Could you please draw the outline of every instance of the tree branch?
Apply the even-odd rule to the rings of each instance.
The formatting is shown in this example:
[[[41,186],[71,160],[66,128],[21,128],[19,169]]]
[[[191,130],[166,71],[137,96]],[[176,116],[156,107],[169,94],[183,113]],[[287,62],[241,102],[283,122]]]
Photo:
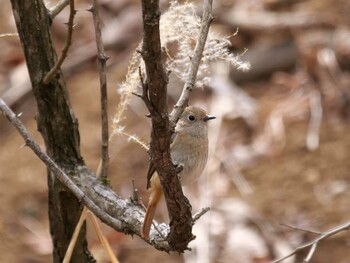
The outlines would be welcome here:
[[[45,164],[53,173],[58,180],[63,184],[91,211],[105,223],[120,232],[131,235],[135,234],[140,236],[140,231],[142,227],[145,212],[143,207],[136,205],[131,200],[122,198],[117,195],[108,187],[101,184],[94,173],[85,166],[81,165],[74,167],[70,170],[65,171],[61,168],[45,153],[41,150],[39,146],[32,138],[23,124],[5,103],[1,98],[0,101],[0,110],[16,128],[25,141],[25,145],[31,148],[33,151]],[[169,252],[178,250],[169,245],[169,243],[164,240],[161,235],[155,235],[153,240],[149,243],[157,249]],[[169,233],[169,227],[165,224],[156,224],[161,233],[165,236]]]
[[[145,63],[146,73],[147,78],[143,84],[143,97],[148,96],[144,100],[152,118],[152,128],[149,154],[152,162],[159,176],[167,206],[170,222],[170,232],[167,238],[169,245],[179,252],[183,252],[187,248],[188,244],[194,237],[192,234],[192,223],[191,207],[187,199],[184,195],[177,174],[177,170],[171,161],[170,148],[171,136],[167,106],[167,75],[162,60],[162,54],[160,38],[159,25],[160,13],[158,1],[152,0],[142,0],[143,29],[144,33],[143,38],[143,42],[141,54]]]
[[[323,233],[309,229],[306,229],[291,225],[283,223],[282,223],[279,225],[290,228],[291,229],[299,231],[306,232],[313,234],[317,234],[319,235]]]
[[[180,97],[171,113],[171,123],[173,129],[176,124],[184,110],[188,105],[190,93],[191,93],[194,87],[198,70],[201,60],[206,41],[209,31],[210,25],[213,19],[212,12],[212,0],[204,0],[204,7],[203,11],[201,27],[197,38],[196,45],[194,51],[193,57],[191,59],[191,63],[187,74],[187,78],[185,83]]]
[[[51,9],[49,11],[51,18],[52,19],[53,19],[68,5],[70,0],[61,0],[55,5],[57,6],[55,6]]]
[[[287,255],[282,257],[281,258],[274,261],[271,263],[276,263],[281,262],[290,257],[294,255],[300,251],[310,247],[309,253],[306,257],[303,262],[306,263],[310,262],[311,259],[319,243],[327,238],[335,235],[340,232],[349,230],[350,228],[350,222],[346,223],[319,234],[319,236],[313,240],[297,247],[294,251]],[[299,230],[302,228],[298,228]]]
[[[70,12],[69,19],[67,24],[68,32],[67,39],[64,47],[62,51],[61,57],[57,60],[55,64],[52,68],[46,75],[43,80],[43,83],[46,84],[50,83],[60,69],[60,68],[64,61],[67,56],[69,48],[71,45],[72,41],[72,37],[74,25],[74,17],[76,13],[76,11],[74,5],[74,0],[70,0]]]
[[[208,207],[204,207],[206,208],[202,208],[202,210],[197,213],[193,216],[193,221],[194,223],[200,219],[203,215],[209,211],[210,211],[210,208]]]
[[[206,0],[203,15],[202,22],[191,64],[188,72],[188,76],[181,96],[171,115],[171,120],[169,120],[167,110],[167,84],[168,78],[162,60],[161,46],[159,32],[159,20],[160,14],[158,1],[142,0],[143,22],[144,36],[141,54],[145,62],[147,79],[142,82],[142,95],[140,96],[144,101],[150,112],[152,119],[152,128],[150,148],[150,152],[151,161],[154,165],[159,175],[167,205],[170,221],[170,233],[167,239],[171,246],[182,252],[187,248],[189,242],[194,239],[192,232],[193,219],[191,215],[191,207],[187,199],[183,194],[181,186],[178,179],[176,167],[172,164],[170,154],[170,135],[174,129],[175,125],[188,103],[189,95],[193,88],[202,54],[208,33],[210,24],[212,20],[211,11],[212,0]]]
[[[101,176],[102,181],[107,182],[108,170],[109,156],[108,145],[109,141],[108,122],[108,114],[107,93],[106,70],[106,62],[109,58],[105,53],[101,33],[101,28],[100,17],[99,15],[97,1],[93,0],[92,2],[92,6],[90,10],[92,12],[94,24],[96,40],[96,44],[98,53],[99,69],[100,86],[101,102],[101,127],[102,131],[101,156],[101,169],[98,169],[97,176]]]
[[[102,133],[101,152],[101,160],[96,171],[97,177],[101,178],[101,180],[105,185],[109,184],[107,176],[108,176],[109,153],[108,150],[109,141],[108,128],[108,115],[106,74],[106,62],[108,58],[104,52],[104,48],[102,40],[101,32],[101,28],[100,17],[99,17],[97,1],[93,0],[93,4],[89,11],[91,11],[93,15],[93,19],[95,31],[96,46],[97,46],[99,65],[99,71],[101,102],[101,127]],[[87,214],[89,214],[94,226],[95,231],[109,256],[111,262],[118,262],[108,242],[103,235],[98,222],[95,217],[85,206],[82,212],[78,223],[75,228],[73,236],[70,241],[63,263],[70,262],[71,257],[76,241],[79,232],[82,226],[82,222],[85,221]]]
[[[0,109],[2,112],[8,119],[16,128],[25,141],[25,145],[32,149],[34,153],[38,156],[40,160],[44,162],[47,166],[55,175],[61,183],[62,183],[76,196],[79,201],[82,201],[87,204],[88,207],[93,207],[94,210],[99,210],[99,208],[96,208],[96,204],[91,201],[74,182],[50,157],[40,149],[39,145],[32,138],[23,124],[5,103],[1,98],[0,100]]]

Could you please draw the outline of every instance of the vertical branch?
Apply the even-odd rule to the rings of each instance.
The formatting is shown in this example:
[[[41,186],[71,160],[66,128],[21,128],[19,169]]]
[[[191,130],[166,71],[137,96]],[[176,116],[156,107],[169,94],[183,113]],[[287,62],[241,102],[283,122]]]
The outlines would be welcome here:
[[[169,119],[167,111],[167,76],[162,61],[162,57],[160,37],[159,26],[160,13],[158,0],[142,0],[143,29],[144,31],[143,40],[143,44],[141,53],[145,63],[147,78],[143,84],[144,95],[144,101],[150,112],[152,120],[152,127],[150,149],[149,151],[151,159],[159,175],[168,210],[170,221],[170,232],[167,238],[170,245],[177,251],[182,252],[186,249],[189,242],[193,239],[192,230],[192,223],[191,208],[187,199],[183,194],[181,186],[177,174],[177,168],[172,164],[170,152],[170,132]]]
[[[177,122],[184,110],[187,105],[189,100],[189,96],[192,91],[194,87],[198,70],[201,60],[206,41],[209,31],[210,25],[213,19],[212,12],[212,4],[213,0],[204,0],[204,7],[203,11],[201,27],[199,32],[194,50],[194,53],[188,70],[186,82],[185,83],[180,97],[171,113],[171,124],[175,127],[176,122]]]
[[[100,18],[98,8],[97,0],[92,0],[92,7],[88,10],[92,12],[97,50],[97,55],[99,63],[100,94],[101,114],[101,160],[98,166],[96,173],[97,177],[101,177],[102,182],[106,184],[109,182],[107,178],[108,174],[109,158],[109,143],[108,120],[107,86],[106,77],[106,61],[108,60],[108,56],[105,53],[102,39]],[[96,232],[104,246],[112,262],[118,262],[111,249],[109,245],[107,240],[102,236],[102,232],[96,219],[93,213],[89,215],[94,224],[94,227]],[[75,245],[76,239],[75,235],[71,240],[63,263],[70,262],[70,257]],[[85,206],[80,218],[79,222],[82,222],[86,217],[88,213],[90,213],[88,209]],[[79,233],[82,224],[77,224],[74,233]]]
[[[92,6],[90,10],[93,15],[94,26],[95,30],[96,42],[98,54],[99,68],[100,87],[101,107],[101,126],[102,132],[101,155],[101,168],[98,169],[97,176],[101,176],[103,181],[107,181],[108,171],[109,155],[108,150],[109,143],[108,120],[108,114],[107,93],[106,70],[106,62],[109,57],[105,53],[101,33],[101,24],[99,15],[98,10],[97,0],[92,0]]]

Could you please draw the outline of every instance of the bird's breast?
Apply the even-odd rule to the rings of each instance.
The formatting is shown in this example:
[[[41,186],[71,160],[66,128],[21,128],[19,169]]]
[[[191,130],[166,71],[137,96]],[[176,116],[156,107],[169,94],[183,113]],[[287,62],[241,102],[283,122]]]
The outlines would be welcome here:
[[[190,184],[197,180],[202,173],[206,164],[207,160],[208,152],[208,147],[207,138],[201,140],[201,142],[195,140],[190,142],[178,144],[177,142],[172,145],[171,153],[172,161],[176,164],[181,164],[183,167],[182,171],[179,174],[180,180],[182,185]]]

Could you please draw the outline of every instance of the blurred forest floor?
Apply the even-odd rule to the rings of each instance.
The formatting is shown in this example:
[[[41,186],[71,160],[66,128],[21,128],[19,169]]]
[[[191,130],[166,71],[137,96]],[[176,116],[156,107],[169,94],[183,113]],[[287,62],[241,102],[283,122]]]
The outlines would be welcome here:
[[[200,219],[195,229],[196,240],[189,245],[195,249],[184,256],[155,251],[138,237],[124,236],[103,225],[106,235],[121,262],[169,262],[268,262],[274,258],[285,255],[295,247],[315,237],[312,233],[295,229],[290,226],[317,231],[323,231],[350,220],[350,74],[350,2],[343,0],[285,0],[237,1],[219,0],[215,1],[213,29],[230,36],[232,51],[251,63],[251,71],[243,73],[219,63],[212,64],[212,85],[193,91],[191,103],[202,105],[219,118],[210,127],[211,154],[206,171],[199,183],[186,189],[195,212],[208,205],[213,209]],[[4,118],[0,119],[0,262],[30,263],[51,262],[51,243],[48,226],[46,169],[28,148],[22,147],[23,141],[13,127]],[[85,11],[90,2],[81,0],[76,2],[78,10],[72,46],[63,68],[73,108],[79,121],[82,154],[89,167],[96,170],[100,157],[100,132],[99,85],[92,19],[90,13]],[[141,38],[141,14],[139,1],[133,0],[109,1],[99,1],[104,24],[103,35],[107,53],[111,57],[108,61],[109,114],[112,119],[119,97],[117,87],[124,79],[130,59]],[[0,37],[0,95],[21,117],[35,139],[43,146],[43,142],[36,128],[34,103],[18,36]],[[110,174],[112,186],[118,194],[127,198],[132,194],[132,178],[146,203],[149,194],[145,191],[148,154],[138,145],[121,136],[111,146]],[[350,241],[348,231],[325,240],[319,245],[311,262],[324,263],[333,262],[350,263]],[[148,142],[150,127],[145,106],[135,96],[123,121],[126,131]],[[68,11],[67,7],[54,21],[52,31],[58,54],[65,42]],[[0,34],[16,32],[9,1],[0,0]],[[98,262],[109,262],[88,221],[90,249]],[[183,84],[174,78],[169,87],[170,103],[175,102]],[[156,218],[167,221],[164,201]],[[161,0],[162,11],[167,9],[168,3]],[[48,5],[53,6],[56,1],[49,1]],[[300,253],[299,260],[307,254]]]

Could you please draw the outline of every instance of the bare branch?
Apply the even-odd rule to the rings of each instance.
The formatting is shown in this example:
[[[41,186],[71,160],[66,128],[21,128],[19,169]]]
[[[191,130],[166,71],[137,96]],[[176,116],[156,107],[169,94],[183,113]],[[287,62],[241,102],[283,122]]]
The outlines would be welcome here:
[[[145,62],[146,74],[147,78],[142,83],[143,94],[141,96],[149,110],[152,118],[152,128],[150,148],[150,152],[151,161],[154,165],[158,173],[166,201],[170,220],[170,232],[167,240],[171,246],[175,248],[178,252],[182,252],[187,249],[188,244],[194,237],[192,233],[193,219],[191,213],[191,207],[186,197],[184,195],[177,174],[179,170],[175,167],[171,161],[170,152],[170,134],[174,129],[176,121],[178,120],[188,102],[189,94],[193,88],[202,54],[212,18],[211,13],[212,0],[205,0],[205,4],[203,18],[194,53],[183,92],[169,120],[167,109],[167,87],[168,75],[162,63],[162,52],[159,31],[159,18],[160,14],[158,1],[142,0],[144,37],[141,54]]]
[[[143,99],[150,112],[152,123],[152,128],[149,154],[153,165],[158,173],[166,202],[170,221],[170,232],[167,237],[167,241],[176,251],[181,252],[187,249],[188,244],[194,237],[192,233],[192,222],[191,207],[188,200],[183,194],[179,179],[177,175],[177,170],[171,159],[170,148],[171,136],[167,106],[167,84],[168,80],[166,71],[162,61],[162,52],[160,38],[159,25],[160,13],[158,1],[146,0],[142,0],[143,30],[144,30],[141,55],[145,63],[146,74],[146,78],[143,84],[143,97],[147,91],[147,100]],[[154,231],[152,235],[157,235]]]
[[[61,66],[67,56],[70,45],[71,46],[73,30],[74,26],[74,17],[76,13],[76,11],[74,5],[74,0],[69,0],[70,4],[70,13],[68,23],[67,22],[68,32],[67,39],[60,58],[57,61],[53,67],[46,75],[43,80],[43,83],[46,84],[50,83],[53,78],[55,77]]]
[[[25,141],[26,146],[32,149],[35,154],[47,165],[50,170],[54,172],[58,179],[66,186],[70,189],[70,190],[78,199],[87,203],[93,207],[97,206],[88,198],[85,195],[77,186],[72,180],[48,155],[41,150],[39,146],[32,138],[23,124],[5,103],[1,98],[0,100],[0,109],[2,112],[8,119],[17,129]]]
[[[133,204],[130,200],[119,197],[109,188],[101,184],[94,173],[85,166],[81,165],[73,168],[74,169],[67,172],[63,171],[48,155],[41,150],[39,146],[32,138],[23,124],[5,103],[1,98],[0,100],[0,110],[16,128],[25,141],[25,143],[45,164],[53,173],[59,181],[67,187],[85,206],[105,223],[120,232],[127,234],[135,234],[140,236],[140,230],[142,226],[144,215],[144,208]],[[157,236],[149,243],[159,250],[163,250],[168,252],[173,251],[177,251],[177,249],[170,246],[168,242],[161,236]],[[157,224],[157,227],[161,233],[169,233],[169,226],[165,224]],[[69,173],[71,177],[67,175]]]
[[[102,40],[101,29],[100,17],[99,15],[97,1],[93,0],[92,3],[92,7],[88,10],[92,12],[95,31],[95,36],[98,55],[97,55],[99,63],[99,70],[101,106],[101,160],[98,167],[97,172],[96,170],[97,177],[100,177],[102,182],[103,183],[108,185],[108,180],[109,154],[109,149],[108,113],[107,92],[106,69],[106,61],[108,60],[108,56],[105,53],[103,44]],[[92,213],[90,217],[94,225],[95,230],[108,255],[112,262],[118,262],[112,251],[108,242],[103,235],[98,222]],[[84,218],[86,218],[86,214],[91,212],[84,207],[84,209],[81,215],[79,222]],[[79,232],[81,227],[82,226],[78,224],[75,229],[75,232]],[[70,246],[74,247],[75,241],[72,237],[70,244]],[[65,259],[66,257],[69,263],[70,258],[66,254]]]
[[[70,0],[62,0],[58,2],[53,8],[49,10],[51,18],[53,19],[68,5]]]
[[[310,261],[313,255],[316,250],[318,243],[319,242],[314,242],[316,243],[313,243],[307,256],[303,261],[305,263],[311,262]]]
[[[95,31],[97,51],[98,51],[99,71],[100,84],[101,104],[101,122],[102,136],[102,140],[101,147],[102,145],[101,154],[101,174],[98,173],[97,176],[101,176],[103,180],[107,178],[108,174],[109,155],[108,150],[109,139],[108,124],[108,114],[107,93],[106,70],[106,62],[109,57],[105,54],[104,47],[102,39],[101,30],[101,25],[100,18],[98,10],[97,0],[92,0],[92,8],[89,10],[92,12]]]
[[[152,110],[153,112],[153,108],[151,103],[149,99],[149,90],[147,82],[146,84],[142,75],[141,67],[138,68],[138,69],[140,81],[141,83],[142,92],[143,93],[139,94],[133,92],[134,95],[141,98],[151,113]]]
[[[212,12],[212,0],[204,0],[204,6],[202,18],[202,22],[198,37],[197,39],[193,57],[192,57],[190,66],[187,74],[187,78],[183,88],[182,93],[173,110],[171,113],[171,122],[174,128],[176,123],[180,117],[184,110],[186,106],[188,106],[189,97],[194,87],[198,70],[201,60],[207,37],[209,32],[209,28],[211,23],[213,19]]]
[[[204,207],[206,208],[202,208],[202,210],[194,215],[193,218],[193,223],[194,223],[200,219],[203,215],[209,211],[210,211],[210,208],[208,207]]]
[[[314,253],[319,242],[322,241],[327,238],[335,235],[340,232],[349,230],[350,228],[350,222],[346,223],[319,234],[319,236],[313,240],[302,245],[297,247],[294,251],[287,255],[282,257],[281,258],[274,261],[271,263],[276,263],[281,262],[290,257],[294,255],[300,251],[305,249],[311,247],[307,256],[304,260],[305,263],[310,262],[311,259]]]
[[[308,229],[302,228],[295,226],[283,223],[282,223],[279,225],[287,227],[291,229],[300,231],[304,232],[308,232],[308,233],[321,235],[322,233],[320,232]]]

